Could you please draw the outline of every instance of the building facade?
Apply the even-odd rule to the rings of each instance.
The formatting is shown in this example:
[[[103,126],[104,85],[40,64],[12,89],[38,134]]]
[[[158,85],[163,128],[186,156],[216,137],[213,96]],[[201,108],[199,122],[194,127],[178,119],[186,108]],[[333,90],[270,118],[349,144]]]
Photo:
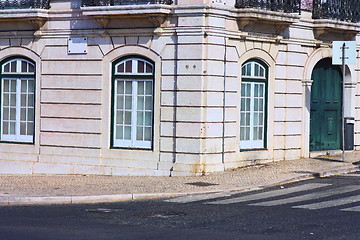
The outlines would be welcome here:
[[[0,76],[1,80],[0,173],[25,174],[92,174],[115,175],[160,175],[164,176],[197,175],[256,164],[285,160],[292,160],[342,149],[341,118],[346,117],[348,149],[360,149],[359,61],[345,67],[345,90],[342,90],[342,67],[332,64],[332,41],[356,41],[359,45],[360,7],[351,0],[336,1],[318,0],[305,1],[235,0],[37,0],[28,1],[0,0]]]

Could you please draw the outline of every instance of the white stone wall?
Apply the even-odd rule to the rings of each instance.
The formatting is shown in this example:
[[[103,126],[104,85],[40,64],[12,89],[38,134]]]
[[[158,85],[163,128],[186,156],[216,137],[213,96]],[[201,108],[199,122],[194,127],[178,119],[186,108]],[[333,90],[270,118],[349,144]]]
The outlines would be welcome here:
[[[314,33],[314,24],[308,12],[304,12],[298,20],[280,33],[272,34],[263,31],[261,24],[241,29],[233,0],[179,0],[177,5],[169,6],[170,12],[163,15],[163,22],[154,24],[147,15],[129,11],[132,17],[110,16],[103,17],[80,10],[80,1],[63,1],[51,1],[52,7],[47,13],[49,18],[40,23],[40,30],[19,15],[15,20],[1,19],[7,23],[0,25],[0,60],[15,55],[26,56],[36,63],[36,92],[35,145],[0,143],[0,173],[36,174],[40,173],[55,174],[154,175],[197,175],[256,164],[282,160],[292,160],[309,156],[309,107],[312,69],[320,59],[331,56],[330,41],[317,39]],[[111,103],[111,63],[125,55],[141,55],[155,62],[154,131],[153,150],[112,149],[110,145]],[[260,59],[268,66],[267,145],[265,150],[249,151],[240,151],[240,138],[239,134],[240,110],[241,64],[252,58]],[[347,116],[355,116],[355,148],[360,149],[360,120],[358,80],[359,65],[350,68],[347,75],[348,89]],[[87,54],[68,54],[68,37],[87,37]],[[343,35],[331,32],[327,38],[339,39]]]

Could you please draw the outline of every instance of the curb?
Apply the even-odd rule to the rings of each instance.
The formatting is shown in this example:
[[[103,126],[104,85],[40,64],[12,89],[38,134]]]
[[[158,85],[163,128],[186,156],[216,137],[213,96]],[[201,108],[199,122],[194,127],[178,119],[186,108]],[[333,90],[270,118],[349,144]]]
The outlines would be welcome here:
[[[360,168],[357,166],[352,166],[350,167],[346,167],[305,174],[299,176],[287,177],[264,183],[229,189],[222,189],[205,191],[195,192],[164,193],[142,193],[124,194],[102,195],[76,196],[48,196],[26,197],[0,197],[0,206],[10,206],[33,205],[65,204],[87,204],[96,203],[117,202],[137,200],[143,200],[167,198],[176,197],[199,194],[207,194],[221,192],[235,192],[252,191],[274,186],[279,185],[311,179],[322,177],[326,177],[354,172]]]

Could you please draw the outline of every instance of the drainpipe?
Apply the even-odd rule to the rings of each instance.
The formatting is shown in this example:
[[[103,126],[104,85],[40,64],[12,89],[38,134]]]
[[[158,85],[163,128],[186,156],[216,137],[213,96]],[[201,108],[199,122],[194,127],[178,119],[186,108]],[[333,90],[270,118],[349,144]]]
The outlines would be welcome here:
[[[227,71],[227,40],[225,36],[224,39],[224,48],[225,46],[224,55],[224,71],[223,75],[224,75],[223,94],[223,116],[222,123],[223,121],[222,138],[222,162],[224,170],[225,170],[225,134],[226,110],[226,89]]]
[[[178,78],[178,36],[176,32],[175,31],[174,38],[174,42],[175,46],[174,51],[174,74],[173,91],[174,89],[173,98],[173,131],[172,136],[173,134],[172,154],[172,166],[170,170],[170,175],[168,176],[172,176],[173,169],[177,159],[176,153],[177,145],[176,141],[177,131],[177,112],[178,96],[177,92]]]

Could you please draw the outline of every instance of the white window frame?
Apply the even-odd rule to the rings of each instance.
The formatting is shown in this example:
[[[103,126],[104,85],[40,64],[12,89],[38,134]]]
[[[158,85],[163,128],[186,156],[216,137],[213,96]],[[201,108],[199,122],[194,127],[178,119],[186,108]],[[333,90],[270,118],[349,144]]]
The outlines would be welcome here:
[[[114,86],[113,95],[113,107],[112,130],[112,147],[119,148],[127,148],[150,149],[152,148],[153,138],[153,114],[154,108],[153,104],[154,94],[154,65],[148,61],[141,58],[126,58],[114,65],[113,88]],[[127,110],[126,107],[121,109],[118,105],[117,97],[122,95],[117,92],[119,82],[131,82],[131,125],[125,123],[125,115],[124,115],[122,124],[117,123],[117,111],[123,110]],[[146,82],[151,82],[151,109],[145,109],[146,101],[145,99],[150,97],[150,94],[138,95],[138,87],[141,81],[146,86]],[[146,113],[151,112],[151,121],[150,125],[138,125],[137,114],[140,112],[144,113],[144,118]],[[138,127],[142,127],[148,129],[150,128],[150,140],[137,140]],[[131,129],[130,139],[121,139],[117,138],[117,133],[116,129],[118,125],[123,127],[123,137],[125,133],[125,127],[130,127]],[[138,66],[139,60],[143,62],[151,65],[151,73],[138,73]],[[118,72],[118,66],[128,61],[132,61],[132,68],[131,72]],[[144,97],[144,109],[139,111],[138,107],[138,97]],[[124,98],[130,94],[124,93]],[[144,138],[145,133],[144,131],[142,137]],[[123,104],[125,105],[126,98]]]
[[[0,114],[1,118],[0,123],[0,137],[1,141],[32,143],[34,142],[34,130],[35,108],[35,66],[36,65],[25,59],[20,58],[16,59],[12,59],[2,64],[1,69],[1,73],[2,73],[0,81],[1,93],[0,102],[1,100],[0,109]],[[4,106],[5,100],[4,102],[5,81],[16,81],[16,88],[15,92],[16,98],[15,109],[16,109],[15,124],[15,134],[8,133],[4,133],[4,122],[11,122],[4,119],[4,110],[7,106]],[[28,104],[28,95],[33,95],[32,106],[27,105],[21,107],[21,98],[22,92],[21,87],[22,81],[33,81],[33,87],[32,92],[28,93],[28,87],[25,93],[22,94],[26,96],[26,101]],[[27,135],[21,134],[21,123],[26,124],[25,132],[27,133],[28,127],[27,123],[32,124],[31,135]],[[9,63],[16,63],[16,68],[14,72],[10,70],[5,72],[5,66]],[[21,119],[21,112],[22,108],[25,109],[25,120]],[[22,64],[24,61],[27,64],[26,71],[22,71]],[[27,119],[29,109],[33,109],[32,110],[31,120]],[[33,71],[30,71],[30,66],[32,67]],[[25,75],[22,77],[18,76]]]
[[[267,96],[266,91],[267,83],[266,68],[256,61],[249,61],[242,66],[242,82],[241,87],[244,89],[245,85],[250,87],[250,96],[246,96],[244,97],[250,100],[249,106],[245,106],[245,108],[250,108],[244,110],[242,104],[240,104],[240,150],[259,149],[265,148],[266,138],[266,108]],[[262,86],[262,96],[255,96],[255,86]],[[256,131],[259,131],[259,126],[261,129],[261,139],[259,139],[259,133],[257,132],[257,136],[255,136],[255,128],[257,128]],[[247,114],[249,114],[249,118],[245,120],[241,117]],[[249,128],[249,132],[241,131],[245,127]],[[262,121],[260,124],[258,120],[261,113],[262,115]],[[243,101],[243,92],[241,92],[240,100]],[[255,102],[258,102],[257,107],[257,111],[255,108]],[[258,117],[256,123],[254,115]],[[262,104],[258,103],[261,98],[262,100]],[[259,70],[255,71],[256,67]],[[245,133],[245,140],[243,135]],[[250,68],[250,72],[248,71]]]

